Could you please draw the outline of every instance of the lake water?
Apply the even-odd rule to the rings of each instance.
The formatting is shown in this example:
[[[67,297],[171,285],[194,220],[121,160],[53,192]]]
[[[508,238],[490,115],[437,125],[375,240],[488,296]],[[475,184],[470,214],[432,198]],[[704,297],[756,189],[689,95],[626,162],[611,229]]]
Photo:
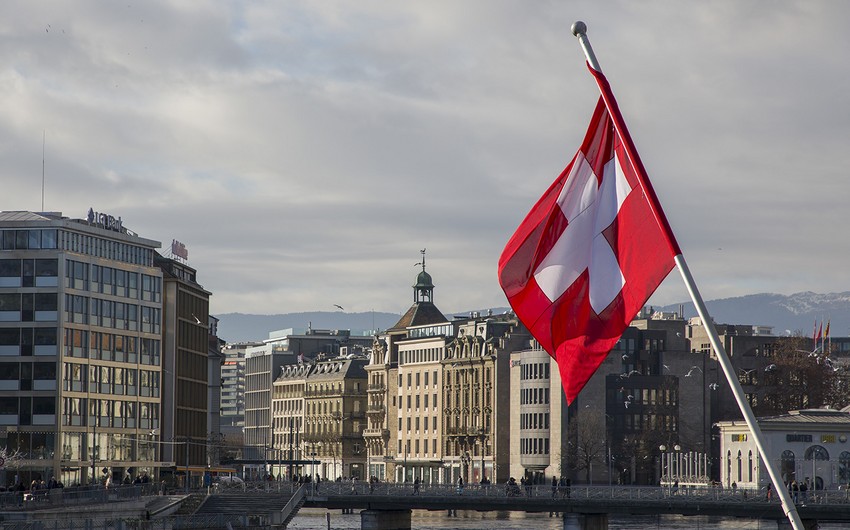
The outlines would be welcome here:
[[[411,526],[413,530],[492,530],[496,527],[500,530],[564,530],[562,517],[552,517],[544,513],[504,512],[479,512],[471,510],[457,512],[457,517],[450,517],[444,512],[413,511]],[[689,517],[670,515],[659,515],[655,516],[618,516],[609,519],[609,530],[653,529],[660,530],[702,530],[765,529],[774,530],[778,527],[774,521],[731,518],[707,517]],[[360,529],[360,514],[356,511],[352,514],[341,514],[340,510],[310,509],[305,508],[288,524],[288,529],[309,530],[328,530],[328,517],[330,529]],[[820,524],[821,530],[836,530],[849,528],[847,524],[833,523]]]

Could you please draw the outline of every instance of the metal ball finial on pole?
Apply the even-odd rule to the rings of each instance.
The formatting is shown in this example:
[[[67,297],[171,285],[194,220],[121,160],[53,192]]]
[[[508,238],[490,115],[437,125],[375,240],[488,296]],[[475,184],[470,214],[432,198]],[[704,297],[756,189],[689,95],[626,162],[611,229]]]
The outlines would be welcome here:
[[[586,34],[587,28],[586,24],[582,21],[577,21],[572,24],[571,29],[573,35],[578,37],[580,33],[581,34]]]

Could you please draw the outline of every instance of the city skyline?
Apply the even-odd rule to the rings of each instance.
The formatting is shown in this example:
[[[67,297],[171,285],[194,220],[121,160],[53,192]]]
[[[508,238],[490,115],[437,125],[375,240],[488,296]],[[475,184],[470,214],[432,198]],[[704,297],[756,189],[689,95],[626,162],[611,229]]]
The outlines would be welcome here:
[[[3,143],[7,148],[1,210],[43,210],[84,219],[89,208],[121,218],[125,227],[162,243],[166,255],[173,239],[184,242],[201,284],[212,293],[210,313],[272,314],[319,310],[403,312],[423,247],[436,285],[434,303],[445,312],[507,305],[495,279],[498,256],[519,221],[575,153],[598,94],[569,25],[582,19],[704,298],[711,300],[757,293],[846,292],[848,250],[833,242],[831,226],[840,226],[849,153],[840,145],[850,125],[843,100],[848,92],[848,39],[842,23],[850,6],[825,2],[772,4],[769,8],[731,2],[691,5],[574,2],[569,5],[513,2],[276,4],[208,3],[188,6],[164,2],[122,5],[11,2],[2,6]],[[678,273],[673,271],[649,303],[662,306],[689,300]]]

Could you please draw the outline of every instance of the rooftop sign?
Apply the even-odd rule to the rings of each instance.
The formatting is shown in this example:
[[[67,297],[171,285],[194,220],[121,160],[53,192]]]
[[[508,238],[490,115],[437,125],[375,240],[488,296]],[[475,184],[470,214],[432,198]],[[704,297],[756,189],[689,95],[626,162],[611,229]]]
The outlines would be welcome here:
[[[115,218],[114,216],[97,212],[90,208],[87,215],[87,219],[89,224],[101,227],[102,228],[119,232],[123,232],[123,223],[121,217]]]

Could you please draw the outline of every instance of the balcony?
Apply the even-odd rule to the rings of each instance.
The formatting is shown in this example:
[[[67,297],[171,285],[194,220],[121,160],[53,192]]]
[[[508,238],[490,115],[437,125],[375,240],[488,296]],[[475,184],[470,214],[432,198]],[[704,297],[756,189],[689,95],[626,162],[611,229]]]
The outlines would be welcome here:
[[[388,429],[364,429],[363,434],[363,438],[380,438],[385,440],[389,439],[390,434]]]

